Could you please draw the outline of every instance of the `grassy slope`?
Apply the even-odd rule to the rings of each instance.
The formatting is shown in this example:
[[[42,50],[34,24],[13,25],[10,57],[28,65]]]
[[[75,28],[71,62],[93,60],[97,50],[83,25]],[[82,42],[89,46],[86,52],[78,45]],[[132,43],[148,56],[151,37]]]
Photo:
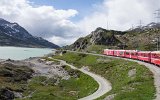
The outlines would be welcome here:
[[[89,66],[91,70],[92,71],[100,75],[101,75],[110,81],[112,85],[112,89],[111,91],[100,98],[98,99],[101,100],[107,96],[108,95],[112,94],[116,94],[115,99],[116,100],[150,100],[154,98],[155,90],[153,78],[153,74],[144,66],[137,63],[123,60],[107,58],[103,57],[99,57],[90,55],[80,54],[71,53],[67,53],[62,56],[55,56],[54,58],[62,59],[68,61],[66,62],[71,63],[79,67],[84,66]],[[136,69],[136,73],[134,77],[134,78],[128,76],[128,72],[133,69]]]
[[[88,47],[86,51],[88,52],[97,53],[101,54],[104,49],[108,47],[107,46],[101,45],[92,45]]]
[[[77,99],[88,95],[93,93],[93,92],[97,90],[98,86],[98,85],[91,77],[80,72],[75,70],[70,69],[70,67],[66,67],[65,69],[72,75],[73,75],[73,77],[68,80],[60,80],[60,83],[57,85],[55,85],[56,79],[51,78],[49,79],[43,76],[35,77],[29,82],[29,85],[25,93],[26,96],[30,94],[30,91],[35,91],[35,93],[33,93],[32,98],[28,98],[22,100],[76,100]],[[74,73],[75,74],[78,74],[78,77],[74,77]],[[23,99],[16,99],[19,100],[21,100]],[[90,83],[92,84],[89,84]],[[47,84],[49,85],[46,85]]]

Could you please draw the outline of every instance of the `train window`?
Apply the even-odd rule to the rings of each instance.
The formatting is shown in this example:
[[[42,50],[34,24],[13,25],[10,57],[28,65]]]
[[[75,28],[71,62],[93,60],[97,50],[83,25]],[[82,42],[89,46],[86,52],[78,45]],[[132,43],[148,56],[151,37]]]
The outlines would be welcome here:
[[[120,51],[119,54],[122,55],[123,55],[123,51]]]
[[[127,52],[126,51],[126,55],[129,55],[131,53]]]
[[[146,53],[145,52],[144,57],[148,57],[148,54]]]
[[[141,53],[140,56],[147,57],[147,54],[145,53]]]
[[[143,52],[142,54],[141,52],[141,56],[144,56]]]
[[[160,59],[160,54],[156,54],[156,58],[159,59]]]
[[[152,58],[156,58],[156,54],[152,54]]]
[[[160,59],[160,54],[152,54],[152,58],[155,58]]]
[[[145,57],[145,53],[143,53],[143,57]]]
[[[160,54],[157,54],[157,58],[160,59]]]

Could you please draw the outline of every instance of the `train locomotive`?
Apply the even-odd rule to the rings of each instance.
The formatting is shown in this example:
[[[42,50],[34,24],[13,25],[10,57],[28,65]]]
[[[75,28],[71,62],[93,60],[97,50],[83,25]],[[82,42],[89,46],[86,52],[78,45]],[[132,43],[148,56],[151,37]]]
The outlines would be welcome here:
[[[103,54],[109,56],[113,56],[126,58],[138,60],[143,61],[154,64],[158,66],[160,66],[160,51],[145,51],[131,50],[116,50],[108,49],[104,49]]]

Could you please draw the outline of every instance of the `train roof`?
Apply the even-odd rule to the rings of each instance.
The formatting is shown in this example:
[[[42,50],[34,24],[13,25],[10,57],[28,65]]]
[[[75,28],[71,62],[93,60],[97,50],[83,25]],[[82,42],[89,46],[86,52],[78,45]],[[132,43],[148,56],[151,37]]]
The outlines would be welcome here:
[[[160,51],[153,51],[150,53],[156,53],[160,54]]]
[[[106,50],[116,50],[117,51],[116,49],[103,49]],[[126,50],[117,50],[119,51],[124,51]]]
[[[106,50],[115,50],[113,49],[103,49]]]
[[[138,52],[138,50],[126,50],[126,52]]]
[[[139,51],[139,53],[150,53],[152,51]]]

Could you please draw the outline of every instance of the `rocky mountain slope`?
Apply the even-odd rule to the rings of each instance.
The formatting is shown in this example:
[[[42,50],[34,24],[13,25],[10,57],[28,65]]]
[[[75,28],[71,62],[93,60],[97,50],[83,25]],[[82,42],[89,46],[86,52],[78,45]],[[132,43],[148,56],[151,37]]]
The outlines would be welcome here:
[[[127,49],[131,49],[144,50],[157,50],[157,46],[158,40],[157,40],[160,36],[160,23],[151,23],[145,26],[139,27],[125,32],[127,33],[121,36],[117,36],[117,40],[118,38],[122,43],[127,45]]]
[[[52,48],[56,48],[60,47],[40,37],[36,37],[31,35],[32,34],[28,34],[30,33],[22,27],[16,23],[11,23],[3,19],[0,19],[0,46],[13,46],[28,47],[37,47]]]
[[[160,23],[151,23],[146,26],[138,27],[134,29],[132,29],[125,31],[108,30],[102,28],[98,28],[90,34],[88,36],[80,38],[71,45],[63,47],[66,49],[76,50],[85,51],[101,51],[106,48],[111,49],[129,49],[146,50],[156,50],[157,42],[157,38],[160,37]]]
[[[109,30],[104,29],[99,27],[100,28],[98,28],[90,34],[88,36],[80,38],[71,45],[69,46],[64,47],[68,49],[79,50],[84,50],[91,46],[96,45],[105,45],[110,47],[114,47],[122,43],[121,42],[121,41],[118,40],[115,36],[115,35],[124,34],[125,34],[124,32]]]

